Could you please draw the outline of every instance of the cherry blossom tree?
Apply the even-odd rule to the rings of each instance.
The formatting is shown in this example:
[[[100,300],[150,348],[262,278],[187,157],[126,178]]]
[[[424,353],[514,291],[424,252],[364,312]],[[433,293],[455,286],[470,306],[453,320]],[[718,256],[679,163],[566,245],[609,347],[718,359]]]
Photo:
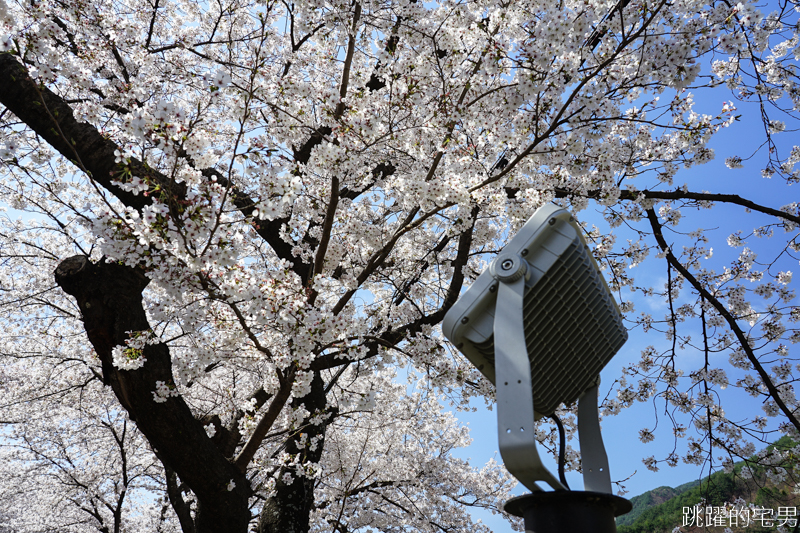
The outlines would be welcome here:
[[[649,0],[300,2],[236,0],[149,2],[53,0],[0,3],[0,126],[2,133],[0,197],[8,210],[0,222],[0,302],[4,315],[0,372],[3,470],[0,504],[15,531],[351,532],[364,531],[489,531],[468,515],[473,506],[498,511],[514,482],[498,464],[474,467],[450,454],[469,441],[464,429],[442,404],[466,409],[471,398],[492,399],[492,386],[443,340],[438,324],[461,292],[537,207],[555,200],[581,219],[632,328],[661,332],[613,385],[602,407],[609,416],[638,401],[649,401],[671,421],[677,440],[674,454],[644,459],[649,468],[682,461],[713,464],[752,454],[753,442],[800,431],[794,387],[798,312],[789,266],[797,260],[798,202],[760,200],[746,192],[766,177],[790,200],[800,149],[780,142],[795,125],[798,39],[794,4],[782,1],[762,12],[755,4],[689,0]],[[711,137],[737,119],[738,100],[760,113],[766,165],[729,189],[708,192],[678,181],[681,169],[712,160]],[[742,388],[764,407],[764,417],[726,416],[721,389]],[[630,268],[641,264],[666,276],[666,284],[638,282]],[[642,296],[666,302],[663,317],[635,309]],[[693,99],[706,90],[729,102],[704,110]],[[711,231],[697,213],[722,213]],[[730,168],[745,166],[750,153],[728,159]],[[556,433],[543,426],[539,436],[550,446]],[[728,262],[721,247],[744,248]],[[570,451],[570,467],[579,468],[578,454]],[[653,439],[650,425],[639,436]]]

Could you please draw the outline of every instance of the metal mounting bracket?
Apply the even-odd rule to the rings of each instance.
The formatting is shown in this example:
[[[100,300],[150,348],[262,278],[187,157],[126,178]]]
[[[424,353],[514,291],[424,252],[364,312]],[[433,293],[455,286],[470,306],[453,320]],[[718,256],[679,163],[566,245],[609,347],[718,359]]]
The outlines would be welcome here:
[[[531,491],[540,491],[535,481],[543,481],[555,490],[567,490],[542,464],[537,448],[530,363],[525,340],[523,318],[523,299],[525,288],[525,276],[510,282],[502,281],[498,283],[498,303],[494,320],[496,395],[498,414],[498,435],[500,454],[509,472]]]
[[[525,277],[512,276],[508,281],[501,279],[498,284],[497,306],[494,321],[496,392],[498,415],[498,436],[500,452],[508,471],[530,490],[539,492],[537,481],[545,482],[555,490],[567,490],[542,463],[537,447],[530,361],[528,356],[523,319],[523,300],[525,289]],[[584,484],[584,490],[612,494],[607,454],[603,442],[599,423],[598,400],[598,383],[585,392],[578,401],[578,428]]]
[[[578,427],[584,484],[584,490],[612,494],[612,489],[607,454],[603,442],[599,423],[598,402],[598,386],[597,384],[582,395],[578,401]]]

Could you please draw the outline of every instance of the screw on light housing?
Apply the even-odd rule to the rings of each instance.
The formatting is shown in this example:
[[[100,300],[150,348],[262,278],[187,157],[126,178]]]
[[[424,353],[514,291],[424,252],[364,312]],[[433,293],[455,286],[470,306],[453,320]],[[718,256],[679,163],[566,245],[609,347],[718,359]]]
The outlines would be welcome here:
[[[504,282],[513,282],[518,280],[524,276],[528,271],[528,264],[518,253],[501,253],[492,264],[491,269],[493,277],[498,280]]]

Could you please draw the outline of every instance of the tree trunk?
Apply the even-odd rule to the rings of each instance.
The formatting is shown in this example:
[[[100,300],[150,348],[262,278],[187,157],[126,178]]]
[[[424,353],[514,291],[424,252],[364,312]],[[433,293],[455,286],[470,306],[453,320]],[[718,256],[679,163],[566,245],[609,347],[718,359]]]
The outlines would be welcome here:
[[[295,469],[282,468],[275,487],[275,494],[266,501],[259,518],[258,533],[308,533],[310,514],[314,506],[314,488],[315,480],[304,476],[298,476]],[[321,457],[325,431],[330,419],[317,425],[311,424],[306,420],[303,425],[287,443],[286,452],[293,456],[298,455],[299,464],[318,463]],[[302,404],[310,413],[309,418],[323,411],[326,405],[323,381],[319,373],[315,372],[311,387],[311,392],[305,398],[292,400],[292,408]],[[306,444],[301,447],[298,442],[302,435],[306,436]],[[310,450],[310,444],[315,437],[319,438],[314,449]],[[285,483],[283,478],[286,473],[292,476],[291,482]]]
[[[174,388],[170,354],[167,345],[160,343],[148,345],[143,349],[144,365],[135,370],[120,370],[112,363],[112,351],[115,346],[124,346],[131,332],[151,331],[142,303],[142,291],[149,281],[140,270],[121,265],[103,263],[93,264],[84,256],[74,256],[63,261],[55,271],[56,284],[76,299],[81,311],[87,335],[101,361],[104,381],[111,386],[118,399],[150,443],[164,465],[172,469],[197,497],[199,510],[195,520],[195,533],[246,533],[250,519],[248,500],[252,493],[248,480],[217,448],[181,397],[170,397],[161,403],[154,400],[157,381]]]

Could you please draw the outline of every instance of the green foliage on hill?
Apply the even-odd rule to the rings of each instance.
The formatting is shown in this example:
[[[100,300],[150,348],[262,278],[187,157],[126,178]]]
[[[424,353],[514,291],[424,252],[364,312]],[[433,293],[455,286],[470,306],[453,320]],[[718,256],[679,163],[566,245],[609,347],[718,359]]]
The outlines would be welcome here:
[[[685,507],[693,507],[702,501],[707,506],[721,506],[738,498],[760,507],[775,508],[782,506],[800,506],[800,499],[793,491],[796,483],[788,481],[774,484],[768,480],[767,468],[758,464],[756,456],[747,461],[753,472],[752,478],[746,479],[741,472],[746,462],[736,463],[732,472],[716,472],[701,482],[691,482],[674,489],[662,487],[631,499],[635,507],[630,514],[617,519],[618,533],[670,533],[674,528],[683,524],[683,511]],[[774,448],[787,449],[796,445],[789,439],[785,437],[768,447],[768,451]],[[791,468],[797,464],[797,459],[791,454],[782,466]],[[659,498],[671,491],[676,494],[662,503],[658,503]]]
[[[647,510],[664,503],[699,484],[699,480],[687,483],[675,488],[663,486],[634,497],[630,500],[633,506],[631,511],[617,519],[617,526],[628,525],[632,524]]]

